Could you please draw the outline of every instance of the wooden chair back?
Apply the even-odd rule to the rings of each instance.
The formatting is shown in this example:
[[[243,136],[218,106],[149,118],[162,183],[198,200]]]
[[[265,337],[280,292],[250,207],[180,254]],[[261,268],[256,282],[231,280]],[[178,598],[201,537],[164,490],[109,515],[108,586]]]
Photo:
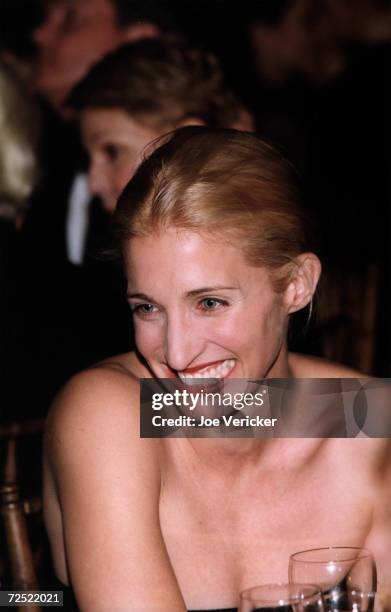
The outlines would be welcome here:
[[[7,558],[10,565],[11,588],[15,590],[38,590],[39,587],[28,530],[27,515],[32,512],[39,510],[41,506],[41,502],[39,498],[32,500],[24,500],[21,494],[17,461],[17,445],[22,443],[22,436],[41,432],[43,428],[43,420],[33,420],[35,421],[17,422],[0,424],[0,437],[3,441],[5,446],[5,457],[0,487],[0,513],[7,553]],[[25,605],[19,608],[22,612],[39,612],[40,607]]]
[[[361,272],[342,273],[326,275],[321,288],[318,310],[318,317],[320,329],[322,333],[322,348],[323,356],[327,359],[345,364],[369,375],[373,373],[375,350],[376,326],[378,303],[378,295],[379,273],[375,266],[369,266]]]

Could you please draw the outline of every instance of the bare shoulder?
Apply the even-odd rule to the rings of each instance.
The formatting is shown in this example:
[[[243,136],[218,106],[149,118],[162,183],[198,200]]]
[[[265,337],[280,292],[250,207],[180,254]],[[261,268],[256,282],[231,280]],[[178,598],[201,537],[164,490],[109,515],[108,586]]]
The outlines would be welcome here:
[[[294,353],[289,353],[289,363],[292,373],[295,378],[368,378],[368,376],[358,371],[338,363],[334,363],[321,358]]]
[[[98,416],[102,411],[103,415],[109,411],[111,415],[115,412],[133,413],[137,412],[139,397],[139,379],[147,374],[143,370],[143,366],[138,361],[136,355],[128,353],[109,358],[79,373],[70,379],[58,394],[54,402],[49,415],[49,425],[53,420],[73,418],[82,420],[90,411],[92,416]]]
[[[165,547],[159,523],[159,501],[161,481],[160,460],[161,446],[159,440],[140,438],[139,415],[139,381],[129,361],[113,358],[79,374],[69,381],[57,398],[50,412],[45,439],[45,518],[58,576],[73,586],[80,609],[101,612],[108,610],[125,610],[134,611],[142,609],[182,612],[185,608]]]
[[[56,398],[49,414],[48,424],[61,420],[64,425],[69,420],[75,420],[81,422],[87,417],[97,418],[101,415],[122,411],[131,412],[135,408],[138,389],[138,382],[136,378],[116,364],[106,364],[102,363],[79,373],[69,380],[59,393]]]
[[[136,373],[137,368],[132,368],[132,360],[120,356],[98,364],[74,376],[59,393],[52,406],[47,420],[45,436],[45,451],[54,460],[58,454],[75,453],[86,445],[90,448],[99,448],[99,457],[104,460],[105,448],[109,454],[114,445],[126,444],[145,452],[151,444],[140,440],[139,423],[139,379]]]
[[[137,352],[129,352],[110,357],[96,364],[93,368],[101,368],[118,372],[128,376],[133,379],[139,380],[141,378],[149,378],[152,376],[145,363],[143,363],[142,358]]]

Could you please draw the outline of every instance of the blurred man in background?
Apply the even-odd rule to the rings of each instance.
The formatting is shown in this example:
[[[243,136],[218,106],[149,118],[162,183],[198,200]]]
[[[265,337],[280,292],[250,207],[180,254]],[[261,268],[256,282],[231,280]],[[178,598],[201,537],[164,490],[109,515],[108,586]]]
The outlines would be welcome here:
[[[92,206],[85,173],[87,163],[80,141],[77,128],[70,116],[63,112],[63,101],[70,91],[96,61],[125,42],[158,35],[168,19],[155,2],[127,0],[35,0],[29,4],[29,28],[19,26],[20,16],[25,4],[7,0],[0,8],[4,23],[12,24],[12,34],[3,37],[1,55],[18,67],[31,92],[39,97],[42,116],[41,181],[31,200],[22,230],[21,253],[22,268],[13,282],[20,287],[23,276],[23,293],[19,299],[23,303],[19,352],[25,356],[23,362],[25,386],[19,389],[9,406],[13,414],[45,413],[54,394],[67,378],[86,365],[132,346],[132,328],[125,300],[118,305],[121,296],[121,271],[113,272],[113,267],[96,261],[96,254],[107,241],[108,219],[97,200]],[[87,225],[85,239],[78,251],[75,245],[84,215]],[[91,287],[100,292],[101,298],[91,308]],[[111,303],[116,303],[117,317],[110,318]],[[24,295],[34,296],[27,304]]]
[[[46,13],[44,20],[33,32],[33,39],[37,48],[34,80],[36,90],[41,94],[55,107],[60,107],[73,86],[86,74],[90,67],[108,52],[127,42],[158,35],[159,27],[157,18],[158,12],[153,13],[151,5],[146,4],[141,12],[140,3],[122,0],[45,0]]]

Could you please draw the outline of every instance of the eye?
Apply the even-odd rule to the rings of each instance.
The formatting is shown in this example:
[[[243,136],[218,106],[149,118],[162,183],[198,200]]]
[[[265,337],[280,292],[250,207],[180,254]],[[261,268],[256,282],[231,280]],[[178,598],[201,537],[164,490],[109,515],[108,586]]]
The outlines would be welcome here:
[[[200,309],[209,312],[217,310],[222,308],[228,305],[227,301],[222,299],[214,298],[211,297],[207,297],[202,299],[199,303],[199,305]]]
[[[121,153],[121,148],[117,145],[110,143],[107,144],[103,146],[103,151],[106,156],[109,160],[113,162],[117,160],[119,157]]]
[[[83,28],[91,21],[91,15],[88,10],[89,7],[75,5],[71,6],[67,6],[65,11],[63,17],[61,28],[63,34],[67,34],[72,33],[77,30]]]
[[[131,305],[131,309],[133,314],[141,318],[149,318],[153,315],[155,315],[158,311],[157,307],[153,304],[149,303],[140,303],[142,304]]]
[[[79,20],[79,14],[75,7],[69,6],[66,10],[64,14],[61,28],[62,32],[66,34],[73,31],[78,24]]]

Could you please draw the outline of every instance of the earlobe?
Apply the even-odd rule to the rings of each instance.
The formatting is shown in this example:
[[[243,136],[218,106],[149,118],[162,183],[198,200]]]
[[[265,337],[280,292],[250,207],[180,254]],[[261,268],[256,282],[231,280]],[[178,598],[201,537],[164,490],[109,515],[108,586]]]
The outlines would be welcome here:
[[[292,276],[285,292],[285,301],[289,314],[299,311],[310,303],[314,295],[321,271],[321,264],[317,256],[312,253],[304,253],[295,259],[295,266],[292,272]]]

